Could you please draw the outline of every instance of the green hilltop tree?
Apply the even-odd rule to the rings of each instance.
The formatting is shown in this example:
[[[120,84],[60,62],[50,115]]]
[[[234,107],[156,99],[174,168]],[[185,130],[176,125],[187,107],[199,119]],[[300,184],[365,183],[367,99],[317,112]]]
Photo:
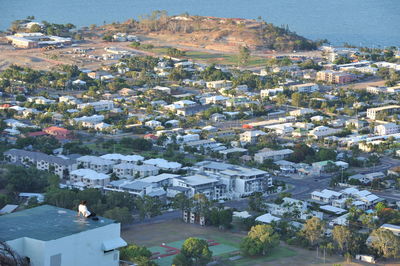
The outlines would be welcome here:
[[[246,46],[241,46],[239,47],[238,62],[239,66],[245,66],[249,63],[250,55],[250,49]]]
[[[211,261],[212,257],[212,253],[209,249],[207,241],[202,239],[194,238],[189,238],[185,240],[181,249],[181,253],[176,256],[173,261],[173,265],[178,266],[200,266],[205,265]]]
[[[263,255],[267,255],[270,250],[279,245],[279,237],[278,233],[274,232],[274,230],[271,225],[257,225],[253,226],[249,232],[247,237],[245,237],[241,243],[241,249],[245,255],[250,256]]]
[[[318,243],[318,241],[325,230],[325,226],[323,222],[318,218],[316,217],[312,217],[311,219],[307,220],[302,232],[305,238],[310,242],[311,246],[313,246]]]
[[[387,258],[400,258],[400,237],[399,237],[395,235],[390,231],[385,229],[378,229],[374,231],[373,230],[372,236],[373,238],[372,243],[372,247],[380,254],[384,257]]]

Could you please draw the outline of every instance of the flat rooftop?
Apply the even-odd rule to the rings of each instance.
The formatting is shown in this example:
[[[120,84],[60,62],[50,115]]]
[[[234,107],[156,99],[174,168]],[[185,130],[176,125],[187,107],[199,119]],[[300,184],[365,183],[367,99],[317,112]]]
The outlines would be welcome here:
[[[98,221],[95,221],[81,217],[77,217],[77,211],[70,210],[47,205],[43,205],[38,207],[33,208],[1,216],[0,217],[0,241],[8,241],[25,237],[45,241],[53,240],[90,230],[98,228],[114,223],[114,221],[100,216]]]

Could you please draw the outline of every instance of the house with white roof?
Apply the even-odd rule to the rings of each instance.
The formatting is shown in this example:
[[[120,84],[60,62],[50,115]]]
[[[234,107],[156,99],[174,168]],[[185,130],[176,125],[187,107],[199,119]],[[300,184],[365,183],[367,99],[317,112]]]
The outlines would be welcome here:
[[[326,189],[325,189],[321,191],[315,191],[311,193],[311,199],[319,202],[330,203],[334,200],[339,199],[342,197],[342,193]]]
[[[327,136],[335,134],[341,131],[341,129],[335,129],[324,126],[317,126],[308,133],[309,136],[315,139],[319,139]]]
[[[223,88],[230,87],[232,86],[233,82],[228,80],[217,80],[219,81],[214,81],[206,82],[206,87],[212,89],[219,89]]]
[[[246,143],[255,143],[257,140],[259,136],[263,136],[268,134],[264,132],[259,130],[253,130],[251,131],[247,131],[241,134],[240,135],[240,141]]]
[[[290,116],[294,116],[296,117],[305,115],[315,113],[315,110],[308,108],[302,108],[300,109],[299,109],[292,111],[289,112]]]
[[[84,127],[90,128],[94,128],[95,125],[103,121],[104,119],[104,115],[94,115],[90,116],[84,116],[76,118],[73,118],[72,121],[73,124],[80,124]]]
[[[153,129],[154,129],[162,125],[162,123],[156,120],[151,120],[146,122],[145,121],[145,126],[149,127]]]
[[[229,97],[224,96],[220,95],[216,95],[214,96],[206,97],[205,100],[205,104],[217,104],[224,105],[225,103],[229,98]]]
[[[269,213],[266,213],[266,214],[259,216],[255,219],[255,221],[260,222],[265,224],[269,224],[273,222],[277,222],[281,220],[279,217],[274,216]]]

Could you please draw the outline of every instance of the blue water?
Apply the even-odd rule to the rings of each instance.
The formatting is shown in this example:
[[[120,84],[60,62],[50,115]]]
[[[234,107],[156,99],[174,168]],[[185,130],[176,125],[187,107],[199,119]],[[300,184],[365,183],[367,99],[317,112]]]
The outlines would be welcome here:
[[[79,26],[108,23],[115,21],[124,21],[130,18],[137,18],[141,15],[149,13],[154,10],[166,10],[171,14],[179,14],[187,12],[193,15],[228,17],[256,18],[261,15],[267,22],[271,22],[277,25],[288,24],[291,30],[311,39],[327,39],[337,45],[347,42],[357,45],[370,46],[400,46],[400,0],[143,0],[29,0],[0,0],[0,31],[8,28],[11,21],[33,15],[40,21],[45,20],[58,23],[72,23]]]

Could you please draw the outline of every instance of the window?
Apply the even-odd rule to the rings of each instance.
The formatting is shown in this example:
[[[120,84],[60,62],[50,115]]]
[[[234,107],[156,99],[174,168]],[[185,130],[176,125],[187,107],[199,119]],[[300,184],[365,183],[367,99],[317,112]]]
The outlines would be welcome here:
[[[57,254],[50,257],[50,266],[61,266],[61,253],[59,254]]]

